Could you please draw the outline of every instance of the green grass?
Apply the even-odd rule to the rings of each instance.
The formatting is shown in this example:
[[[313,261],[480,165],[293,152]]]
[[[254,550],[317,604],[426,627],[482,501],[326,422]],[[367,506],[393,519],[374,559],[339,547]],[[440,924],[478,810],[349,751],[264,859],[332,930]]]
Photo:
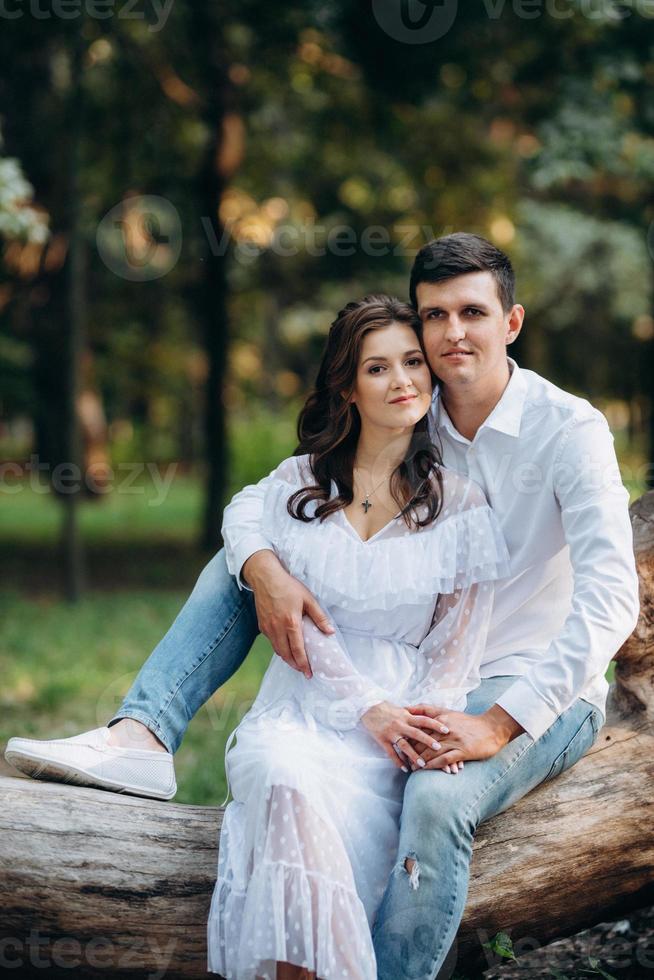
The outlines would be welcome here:
[[[83,501],[80,507],[80,530],[86,544],[114,541],[147,541],[187,543],[198,535],[203,489],[197,475],[176,473],[167,490],[158,491],[152,479],[142,479],[129,487],[121,483],[125,474],[117,477],[112,492],[94,499]],[[60,500],[53,494],[39,489],[27,478],[16,492],[3,492],[0,513],[0,539],[5,543],[27,544],[36,542],[42,545],[55,543],[59,535],[63,509]]]
[[[199,536],[204,490],[202,473],[199,468],[191,472],[174,462],[156,464],[124,459],[114,459],[109,492],[82,501],[80,508],[80,528],[85,543],[125,542],[178,543],[186,546]],[[298,406],[293,405],[274,417],[262,408],[252,409],[231,422],[229,437],[233,452],[230,460],[227,499],[245,485],[257,481],[267,474],[284,458],[292,454],[295,447],[295,418]],[[37,470],[26,470],[20,482],[12,472],[6,473],[0,493],[0,540],[4,544],[54,544],[58,540],[62,516],[62,506],[58,497],[48,491],[47,482],[39,483]]]
[[[0,675],[4,679],[0,691],[0,743],[4,744],[12,734],[43,738],[66,737],[105,724],[118,708],[124,695],[144,660],[168,628],[187,597],[184,593],[130,591],[126,593],[90,594],[74,607],[50,598],[28,600],[8,591],[0,596]],[[225,795],[224,760],[225,741],[254,697],[272,651],[266,639],[260,636],[240,670],[197,714],[176,757],[179,789],[178,802],[221,803]]]

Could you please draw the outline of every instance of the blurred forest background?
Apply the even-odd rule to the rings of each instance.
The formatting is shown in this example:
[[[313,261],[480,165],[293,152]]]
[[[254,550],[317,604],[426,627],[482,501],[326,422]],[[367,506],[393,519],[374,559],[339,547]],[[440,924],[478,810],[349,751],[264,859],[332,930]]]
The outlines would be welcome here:
[[[0,423],[2,586],[0,593],[0,744],[13,734],[62,737],[106,723],[141,663],[166,631],[204,565],[220,546],[222,507],[236,490],[266,474],[295,447],[295,418],[313,376],[329,324],[343,303],[380,288],[406,298],[410,263],[423,241],[461,228],[488,236],[514,258],[527,324],[512,352],[519,363],[590,399],[606,413],[614,433],[625,480],[635,497],[651,482],[654,433],[654,25],[645,5],[611,0],[448,4],[455,17],[432,38],[392,18],[402,5],[385,1],[171,2],[163,15],[155,5],[69,3],[13,6],[0,14]],[[179,801],[219,802],[224,794],[222,750],[226,736],[250,702],[271,651],[260,637],[252,657],[198,715],[177,757]]]

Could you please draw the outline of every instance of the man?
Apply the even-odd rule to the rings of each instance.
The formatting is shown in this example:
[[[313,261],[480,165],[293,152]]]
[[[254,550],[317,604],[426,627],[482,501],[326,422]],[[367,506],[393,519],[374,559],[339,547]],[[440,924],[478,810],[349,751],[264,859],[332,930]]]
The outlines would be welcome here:
[[[434,767],[411,773],[405,792],[398,858],[375,922],[373,935],[381,980],[430,980],[438,974],[453,943],[464,910],[474,834],[479,823],[507,808],[534,787],[573,765],[592,745],[605,718],[607,664],[636,625],[638,592],[626,491],[622,485],[609,429],[601,412],[508,359],[506,348],[520,333],[525,309],[514,301],[514,274],[508,257],[483,238],[458,232],[423,246],[412,268],[410,292],[423,324],[426,353],[440,384],[432,399],[431,433],[442,442],[444,463],[481,484],[504,530],[511,561],[511,578],[498,583],[479,687],[469,695],[466,713],[437,709],[437,717],[450,731],[438,737],[442,748],[421,752],[425,761],[443,765],[471,761],[454,779]],[[306,613],[323,629],[328,622],[312,595],[283,569],[259,528],[265,479],[224,510],[225,548],[208,563],[175,623],[150,656],[108,728],[51,743],[12,738],[6,757],[25,772],[166,798],[174,794],[173,756],[195,712],[244,660],[260,626],[279,655],[298,670],[309,669],[302,642],[301,618]]]

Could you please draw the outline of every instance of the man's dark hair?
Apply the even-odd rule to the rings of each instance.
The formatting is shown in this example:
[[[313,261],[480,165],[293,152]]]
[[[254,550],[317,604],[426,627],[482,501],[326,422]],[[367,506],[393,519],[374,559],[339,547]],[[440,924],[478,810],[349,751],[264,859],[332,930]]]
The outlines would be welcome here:
[[[422,247],[415,258],[410,277],[410,297],[412,305],[417,309],[416,289],[419,283],[437,283],[467,273],[479,271],[489,271],[496,281],[499,298],[504,311],[508,312],[514,304],[515,276],[511,262],[507,255],[486,239],[470,233],[456,232],[429,242]]]

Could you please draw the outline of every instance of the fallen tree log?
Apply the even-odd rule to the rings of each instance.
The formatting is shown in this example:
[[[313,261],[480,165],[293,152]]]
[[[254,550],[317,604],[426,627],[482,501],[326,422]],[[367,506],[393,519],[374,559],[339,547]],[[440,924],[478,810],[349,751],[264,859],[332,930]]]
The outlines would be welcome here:
[[[69,977],[72,967],[87,977],[114,976],[173,980],[206,976],[205,924],[213,888],[222,811],[216,808],[172,804],[0,775],[0,968],[21,977]],[[632,505],[634,542],[641,584],[641,614],[637,629],[617,655],[616,674],[609,698],[607,721],[593,747],[573,768],[541,786],[479,828],[474,849],[468,905],[450,961],[460,970],[478,974],[498,959],[482,945],[499,931],[508,931],[518,951],[532,949],[654,901],[654,807],[654,491]]]

